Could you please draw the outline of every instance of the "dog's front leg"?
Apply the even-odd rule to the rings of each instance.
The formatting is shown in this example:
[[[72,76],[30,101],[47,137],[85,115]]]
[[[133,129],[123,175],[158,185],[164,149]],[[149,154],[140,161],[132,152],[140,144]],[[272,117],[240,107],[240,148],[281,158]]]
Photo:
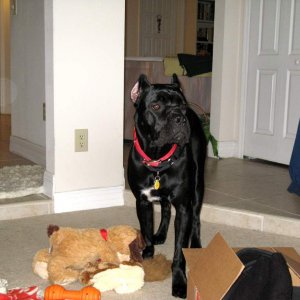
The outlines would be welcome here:
[[[185,267],[186,265],[184,256],[181,248],[187,248],[189,240],[190,220],[189,210],[183,204],[178,207],[175,206],[176,211],[175,222],[175,249],[172,267],[172,295],[176,297],[186,298],[187,278],[186,280]]]
[[[154,253],[153,238],[153,204],[147,200],[143,195],[141,198],[136,200],[136,205],[137,213],[140,225],[141,232],[145,241],[146,245],[146,247],[143,251],[143,258],[149,258],[153,257]]]
[[[167,237],[168,230],[170,221],[171,213],[171,206],[170,202],[166,199],[162,199],[160,203],[161,207],[161,219],[159,227],[156,233],[157,234],[154,234],[153,242],[155,245],[162,244],[164,243]]]

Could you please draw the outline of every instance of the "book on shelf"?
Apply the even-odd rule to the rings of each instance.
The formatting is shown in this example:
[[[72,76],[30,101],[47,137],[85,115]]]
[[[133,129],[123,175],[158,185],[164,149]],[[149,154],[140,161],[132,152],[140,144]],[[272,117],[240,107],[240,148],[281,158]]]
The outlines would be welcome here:
[[[209,21],[213,21],[214,19],[214,2],[212,1],[199,1],[198,4],[198,20]]]

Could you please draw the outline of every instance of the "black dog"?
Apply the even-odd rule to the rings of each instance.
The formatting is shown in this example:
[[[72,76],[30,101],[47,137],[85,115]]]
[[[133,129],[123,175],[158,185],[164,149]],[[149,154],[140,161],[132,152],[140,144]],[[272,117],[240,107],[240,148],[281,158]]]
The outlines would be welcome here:
[[[146,243],[146,247],[143,253],[144,258],[152,257],[154,253],[154,245],[165,243],[171,215],[171,204],[176,208],[175,226],[175,248],[172,266],[172,292],[173,296],[185,298],[186,294],[185,260],[181,248],[192,247],[201,247],[200,236],[200,212],[202,204],[204,189],[204,166],[206,155],[206,141],[199,117],[188,107],[186,99],[181,91],[177,76],[173,75],[172,84],[150,84],[145,75],[141,74],[130,95],[136,106],[134,144],[129,155],[128,168],[128,181],[136,200],[136,208],[142,234]],[[161,203],[161,220],[158,230],[154,235],[153,216],[153,201]]]

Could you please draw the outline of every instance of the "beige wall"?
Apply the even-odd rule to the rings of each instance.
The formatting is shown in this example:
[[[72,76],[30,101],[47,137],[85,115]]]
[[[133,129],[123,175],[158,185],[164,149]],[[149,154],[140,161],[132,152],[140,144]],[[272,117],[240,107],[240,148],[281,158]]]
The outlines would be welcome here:
[[[54,206],[56,212],[119,205],[123,205],[124,172],[123,167],[123,101],[124,79],[124,45],[125,23],[125,0],[108,1],[104,0],[89,0],[89,5],[86,5],[86,0],[53,0],[53,9],[53,63],[54,139],[55,143],[54,154],[55,173],[53,178],[54,196]],[[89,133],[89,152],[74,152],[74,132],[75,128],[87,128]]]
[[[183,52],[188,53],[195,54],[196,50],[196,28],[197,6],[197,0],[186,0],[184,1],[180,0],[176,2],[177,8],[177,26],[176,30],[177,34],[176,43],[176,53]],[[140,5],[139,7],[140,0],[126,0],[126,17],[125,54],[127,56],[139,56],[139,15]]]
[[[122,186],[124,181],[122,161],[123,114],[124,32],[125,0],[110,1],[102,0],[89,0],[89,5],[86,5],[86,0],[54,0],[53,9],[53,25],[55,29],[53,37],[53,55],[54,125],[55,147],[54,153],[55,161],[55,193],[98,187]],[[74,129],[85,128],[89,130],[89,151],[84,153],[75,153],[74,148]]]

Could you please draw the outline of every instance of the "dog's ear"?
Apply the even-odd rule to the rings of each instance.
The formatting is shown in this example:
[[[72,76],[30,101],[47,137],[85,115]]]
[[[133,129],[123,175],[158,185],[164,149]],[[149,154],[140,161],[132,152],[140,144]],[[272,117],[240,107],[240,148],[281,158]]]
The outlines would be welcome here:
[[[181,91],[182,94],[183,92],[183,91],[181,87],[180,82],[176,74],[174,73],[173,73],[171,81],[171,84],[176,88]]]
[[[171,81],[171,85],[172,84],[179,86],[177,87],[180,88],[180,83],[176,74],[174,73],[173,73]]]
[[[135,84],[131,91],[131,99],[135,104],[139,96],[141,91],[142,91],[150,87],[151,84],[149,82],[146,76],[147,75],[141,74],[139,77],[138,81]]]
[[[59,226],[51,224],[49,226],[48,224],[47,230],[47,234],[49,238],[54,232],[55,232],[59,230]]]

